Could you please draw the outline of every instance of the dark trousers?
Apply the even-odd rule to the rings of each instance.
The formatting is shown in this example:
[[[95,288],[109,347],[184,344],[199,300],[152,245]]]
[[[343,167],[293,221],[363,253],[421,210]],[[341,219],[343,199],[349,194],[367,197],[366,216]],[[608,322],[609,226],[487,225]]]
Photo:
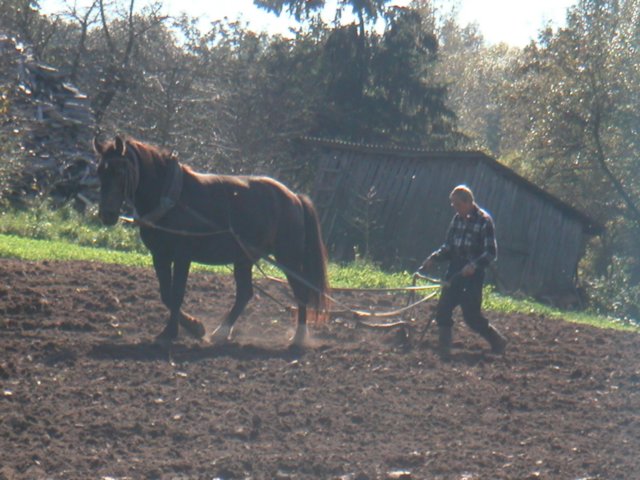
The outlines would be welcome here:
[[[461,306],[465,323],[473,330],[486,337],[490,329],[488,320],[483,316],[481,311],[482,301],[482,292],[484,280],[484,269],[478,268],[473,275],[466,277],[459,275],[453,276],[450,285],[443,287],[436,309],[436,321],[439,327],[446,327],[451,328],[453,324],[452,313],[456,306]],[[459,272],[461,269],[450,268],[447,277],[450,278],[455,273]]]

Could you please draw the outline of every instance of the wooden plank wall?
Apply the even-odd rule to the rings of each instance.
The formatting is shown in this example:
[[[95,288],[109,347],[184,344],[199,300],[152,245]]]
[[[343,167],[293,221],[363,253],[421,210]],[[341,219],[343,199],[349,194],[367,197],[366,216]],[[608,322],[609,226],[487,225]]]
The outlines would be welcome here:
[[[435,155],[427,160],[418,157],[375,154],[353,150],[337,151],[328,150],[321,154],[319,167],[340,171],[332,205],[318,206],[323,220],[323,232],[331,254],[337,259],[348,259],[353,249],[354,237],[353,215],[372,186],[376,192],[373,259],[387,266],[403,267],[413,272],[427,255],[441,244],[453,214],[448,195],[457,184],[466,184],[475,192],[477,203],[490,212],[494,218],[499,246],[499,258],[493,279],[501,289],[509,291],[519,290],[531,295],[573,290],[576,265],[583,252],[585,239],[580,223],[543,198],[509,178],[478,158],[469,157],[454,159]]]

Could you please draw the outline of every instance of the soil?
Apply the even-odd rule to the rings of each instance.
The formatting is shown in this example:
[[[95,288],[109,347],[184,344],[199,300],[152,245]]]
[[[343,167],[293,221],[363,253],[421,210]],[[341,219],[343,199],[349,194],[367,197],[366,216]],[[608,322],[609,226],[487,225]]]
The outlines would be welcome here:
[[[311,325],[312,343],[302,351],[287,346],[295,324],[282,305],[291,303],[285,288],[264,278],[255,283],[280,303],[259,292],[238,322],[232,343],[216,346],[181,335],[170,352],[153,344],[153,339],[162,329],[167,317],[152,270],[83,262],[26,262],[0,259],[0,479],[392,479],[640,479],[640,391],[639,334],[593,328],[535,315],[506,315],[488,312],[491,322],[510,339],[505,356],[492,355],[483,340],[468,330],[457,316],[452,360],[441,362],[434,349],[435,327],[428,330],[423,343],[417,340],[433,309],[431,302],[417,311],[415,327],[378,330],[359,328],[347,318],[336,317],[323,324]],[[213,330],[231,304],[234,291],[231,277],[195,272],[190,276],[185,308]],[[357,292],[334,294],[347,305],[385,310],[406,304],[406,296]]]

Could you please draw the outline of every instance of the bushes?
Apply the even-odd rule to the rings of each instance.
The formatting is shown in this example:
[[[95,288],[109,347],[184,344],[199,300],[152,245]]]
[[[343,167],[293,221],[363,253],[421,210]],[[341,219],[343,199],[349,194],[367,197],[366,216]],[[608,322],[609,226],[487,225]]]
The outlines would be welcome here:
[[[613,257],[612,263],[608,266],[606,275],[595,279],[590,282],[590,301],[594,309],[601,313],[605,313],[636,324],[640,324],[640,284],[633,281],[634,273],[634,264],[621,257]]]

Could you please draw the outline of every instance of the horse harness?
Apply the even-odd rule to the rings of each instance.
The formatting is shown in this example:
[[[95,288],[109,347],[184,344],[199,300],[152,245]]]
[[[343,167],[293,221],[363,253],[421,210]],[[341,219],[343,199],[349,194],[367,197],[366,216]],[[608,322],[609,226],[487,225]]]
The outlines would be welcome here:
[[[135,148],[131,148],[133,159],[133,164],[126,177],[125,192],[125,201],[133,210],[134,214],[133,219],[123,219],[142,226],[185,236],[208,236],[226,233],[233,235],[238,244],[249,258],[262,257],[269,263],[297,277],[301,281],[311,288],[317,290],[317,288],[305,279],[293,273],[268,256],[256,255],[249,246],[245,244],[233,230],[229,218],[229,227],[225,229],[216,228],[215,232],[201,233],[179,231],[161,226],[156,223],[178,204],[205,224],[213,226],[212,222],[179,201],[183,186],[183,170],[181,164],[173,154],[171,158],[171,172],[166,178],[159,204],[150,212],[142,216],[138,216],[133,199],[138,186],[140,171],[140,158]],[[356,319],[364,317],[386,317],[395,316],[416,307],[433,297],[437,293],[435,292],[416,301],[413,296],[405,307],[389,312],[379,313],[348,307],[330,295],[324,293],[325,297],[335,304],[344,308],[353,314]],[[403,321],[390,324],[371,324],[362,320],[358,322],[366,326],[387,328],[407,323]],[[279,301],[262,289],[254,285],[259,290],[280,305]],[[270,277],[256,264],[265,277]],[[423,290],[419,286],[416,290]],[[425,327],[422,337],[426,331]]]
[[[142,224],[154,225],[158,221],[172,209],[177,204],[183,189],[183,170],[181,164],[173,154],[170,158],[170,173],[165,180],[165,182],[159,203],[152,211],[140,217],[135,209],[134,196],[138,186],[140,174],[140,160],[139,155],[135,148],[128,148],[132,153],[133,160],[132,167],[130,168],[126,177],[125,194],[125,201],[134,210],[134,219]]]

